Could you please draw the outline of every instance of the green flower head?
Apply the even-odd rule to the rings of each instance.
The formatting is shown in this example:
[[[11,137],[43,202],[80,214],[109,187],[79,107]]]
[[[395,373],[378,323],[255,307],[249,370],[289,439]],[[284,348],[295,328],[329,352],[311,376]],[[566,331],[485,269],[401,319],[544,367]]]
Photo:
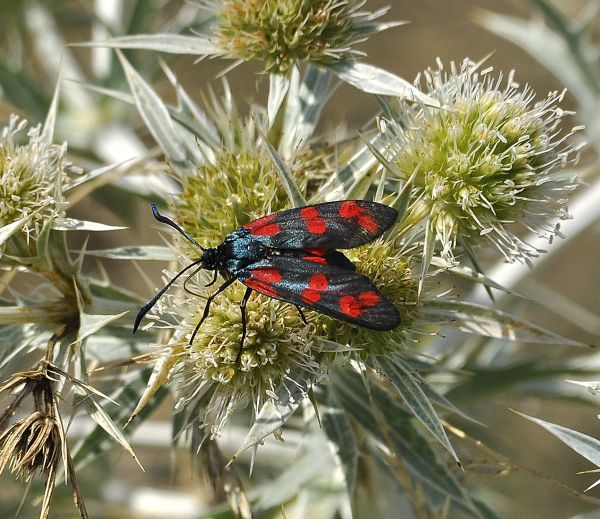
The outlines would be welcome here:
[[[353,0],[334,1],[330,0],[307,1],[303,0],[268,1],[250,0],[224,0],[220,2],[204,2],[204,7],[216,13],[219,20],[215,30],[215,39],[225,57],[245,61],[259,60],[265,62],[265,72],[285,73],[294,62],[305,61],[316,63],[334,63],[347,58],[355,58],[361,54],[351,47],[364,40],[370,35],[394,24],[379,24],[374,21],[388,10],[384,8],[374,13],[358,11],[365,2]]]
[[[58,206],[54,197],[58,185],[66,182],[65,160],[66,146],[49,143],[41,137],[41,125],[28,130],[25,139],[18,139],[19,134],[24,133],[28,122],[12,115],[7,127],[3,128],[0,134],[0,212],[0,226],[4,226],[28,216],[32,217],[22,226],[26,235],[35,237],[39,232],[43,222],[53,215],[61,212],[65,208]]]
[[[534,103],[534,94],[530,88],[521,88],[514,82],[512,72],[504,84],[502,77],[492,78],[490,69],[479,72],[471,61],[466,60],[458,71],[453,63],[450,73],[429,69],[424,75],[429,95],[439,101],[442,108],[402,106],[403,119],[389,127],[394,162],[399,172],[407,179],[415,171],[415,202],[412,209],[413,219],[426,218],[435,236],[442,246],[442,255],[450,260],[457,243],[467,246],[490,241],[509,261],[524,260],[541,252],[519,238],[519,227],[550,237],[558,231],[553,220],[568,218],[565,204],[570,192],[576,187],[577,181],[560,174],[560,169],[577,155],[576,150],[566,142],[571,133],[562,131],[563,118],[569,114],[558,106],[565,93],[552,92],[543,100]]]

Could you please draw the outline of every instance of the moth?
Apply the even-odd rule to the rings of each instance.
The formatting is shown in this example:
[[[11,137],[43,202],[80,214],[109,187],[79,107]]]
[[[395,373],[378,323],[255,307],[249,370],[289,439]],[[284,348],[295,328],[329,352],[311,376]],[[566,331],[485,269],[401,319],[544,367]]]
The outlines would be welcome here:
[[[210,312],[210,306],[214,298],[237,280],[247,287],[240,304],[242,332],[236,364],[240,358],[246,334],[246,305],[253,291],[295,305],[304,321],[303,307],[352,324],[375,330],[392,330],[402,322],[397,308],[381,294],[369,278],[357,272],[355,266],[339,249],[351,249],[373,241],[393,225],[399,215],[395,209],[379,203],[362,200],[343,200],[290,209],[262,217],[246,224],[225,236],[221,244],[213,248],[203,247],[171,219],[161,214],[153,203],[152,210],[155,219],[174,228],[201,252],[199,257],[183,269],[140,309],[135,320],[133,332],[137,330],[143,318],[170,286],[185,273],[196,267],[188,279],[202,269],[215,271],[213,278],[207,286],[213,285],[220,273],[224,281],[207,299],[203,313],[190,338],[190,345]]]

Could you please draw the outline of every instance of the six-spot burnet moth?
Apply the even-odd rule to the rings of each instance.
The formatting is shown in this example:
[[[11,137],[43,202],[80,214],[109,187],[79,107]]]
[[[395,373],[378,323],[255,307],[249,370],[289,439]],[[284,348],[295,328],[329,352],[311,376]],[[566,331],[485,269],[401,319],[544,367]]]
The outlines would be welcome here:
[[[190,345],[209,312],[210,305],[216,296],[238,279],[247,287],[240,304],[242,327],[241,341],[236,363],[240,358],[246,333],[246,304],[253,290],[296,306],[304,320],[300,307],[305,307],[349,323],[376,330],[391,330],[400,324],[400,316],[395,306],[383,296],[368,278],[356,272],[354,264],[337,249],[350,249],[371,242],[392,226],[397,218],[398,212],[389,206],[364,200],[345,200],[286,210],[257,219],[228,234],[220,245],[214,248],[204,248],[168,217],[160,214],[153,203],[152,210],[155,219],[172,227],[202,251],[202,255],[183,269],[140,309],[133,328],[134,334],[142,319],[169,287],[186,272],[195,267],[188,279],[201,269],[213,270],[215,274],[208,286],[213,285],[219,273],[225,280],[207,299],[203,314],[191,335]]]

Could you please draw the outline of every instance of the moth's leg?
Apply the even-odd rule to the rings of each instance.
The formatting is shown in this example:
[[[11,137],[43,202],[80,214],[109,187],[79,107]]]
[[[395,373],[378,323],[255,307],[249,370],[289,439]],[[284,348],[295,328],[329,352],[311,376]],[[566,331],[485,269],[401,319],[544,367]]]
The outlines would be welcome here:
[[[244,342],[246,335],[246,305],[249,298],[252,292],[252,288],[246,288],[243,298],[240,304],[241,317],[242,325],[242,335],[238,352],[235,363],[238,364],[240,360],[241,355],[243,348]]]
[[[229,286],[236,281],[237,277],[232,277],[225,280],[223,284],[219,286],[217,290],[207,298],[203,314],[200,320],[196,326],[194,330],[190,339],[189,344],[192,344],[197,333],[201,325],[208,315],[210,306],[215,297]]]
[[[183,289],[188,293],[192,295],[194,295],[198,297],[203,297],[203,294],[201,294],[192,290],[187,287],[187,283],[201,270],[204,268],[202,265],[196,269],[189,274],[186,278],[183,284]],[[216,275],[216,270],[215,273]]]
[[[216,282],[218,274],[218,271],[216,270],[215,269],[213,279],[206,285],[204,286],[208,287],[211,286]]]
[[[302,310],[298,305],[294,305],[298,312],[301,318],[304,323],[304,324],[308,324],[305,316]]]

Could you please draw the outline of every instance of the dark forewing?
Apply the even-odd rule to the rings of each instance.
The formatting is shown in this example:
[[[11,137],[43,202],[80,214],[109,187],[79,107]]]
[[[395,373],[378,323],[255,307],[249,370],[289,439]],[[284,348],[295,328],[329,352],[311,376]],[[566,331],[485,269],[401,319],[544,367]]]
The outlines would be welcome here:
[[[246,232],[253,238],[270,247],[281,249],[295,249],[313,247],[322,247],[328,249],[340,249],[353,248],[372,241],[393,225],[397,217],[397,211],[389,206],[364,200],[347,200],[320,204],[287,210],[260,218],[245,225],[235,233]]]
[[[331,265],[308,261],[298,256],[283,254],[251,264],[240,272],[238,279],[248,287],[271,297],[305,307],[350,323],[377,330],[390,330],[400,324],[400,316],[394,305],[383,296],[368,278],[351,270]]]

